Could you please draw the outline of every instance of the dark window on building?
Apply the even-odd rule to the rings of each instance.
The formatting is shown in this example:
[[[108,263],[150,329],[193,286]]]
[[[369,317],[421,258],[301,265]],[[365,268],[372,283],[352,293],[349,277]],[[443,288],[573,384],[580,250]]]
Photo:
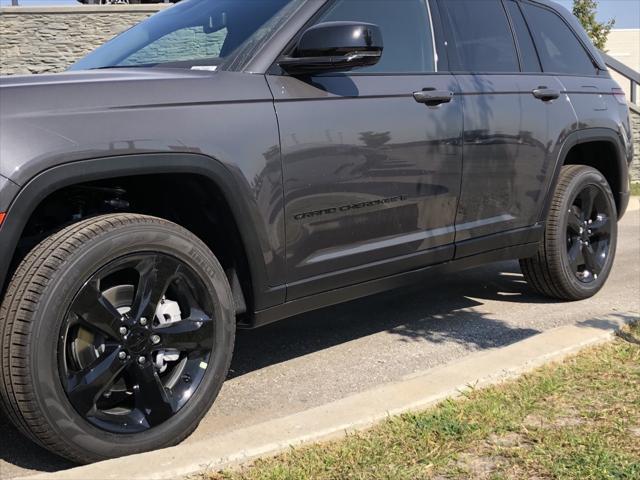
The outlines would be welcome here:
[[[442,14],[454,44],[451,53],[451,67],[452,71],[477,72],[516,72],[520,70],[513,35],[504,9],[500,0],[448,0],[440,3]]]
[[[566,23],[555,13],[545,8],[535,6],[527,3],[522,3],[525,16],[529,25],[539,54],[544,72],[591,75],[596,74],[596,69],[591,59],[576,36]]]
[[[507,0],[506,3],[512,22],[513,27],[515,31],[520,53],[522,71],[527,72],[541,72],[541,67],[537,53],[530,32],[519,7],[515,0]]]
[[[316,23],[335,21],[356,21],[372,23],[380,27],[384,43],[384,50],[379,63],[374,66],[356,70],[356,72],[397,73],[416,73],[433,72],[435,68],[435,59],[431,24],[425,0],[337,0]]]

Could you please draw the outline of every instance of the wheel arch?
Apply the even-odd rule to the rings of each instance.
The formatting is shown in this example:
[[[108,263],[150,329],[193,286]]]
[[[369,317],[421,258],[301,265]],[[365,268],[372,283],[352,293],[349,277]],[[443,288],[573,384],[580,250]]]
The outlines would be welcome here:
[[[622,218],[626,210],[629,199],[629,183],[627,158],[623,144],[617,131],[605,128],[593,128],[574,131],[565,139],[559,152],[553,177],[546,195],[543,212],[540,218],[542,222],[546,219],[557,183],[561,167],[570,164],[586,165],[595,168],[601,172],[611,187],[618,213],[618,218]],[[603,154],[607,156],[596,157],[597,154]]]
[[[37,207],[51,195],[67,187],[88,182],[146,175],[179,174],[188,174],[205,180],[218,189],[232,216],[244,250],[250,278],[252,304],[257,308],[263,308],[277,304],[285,294],[276,288],[269,288],[266,267],[263,257],[263,247],[260,242],[260,236],[255,226],[257,222],[255,209],[239,194],[239,186],[232,172],[220,162],[210,157],[199,154],[183,154],[164,153],[160,154],[141,154],[98,158],[73,162],[53,167],[38,174],[23,186],[8,208],[5,219],[0,228],[0,238],[6,249],[11,254],[0,256],[0,291],[4,291],[9,280],[8,276],[17,247],[27,224]]]

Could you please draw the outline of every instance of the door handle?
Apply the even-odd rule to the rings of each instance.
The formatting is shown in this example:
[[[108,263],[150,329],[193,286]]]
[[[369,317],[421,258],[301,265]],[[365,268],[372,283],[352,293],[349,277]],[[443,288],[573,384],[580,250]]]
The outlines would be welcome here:
[[[545,87],[538,87],[532,91],[533,95],[537,98],[543,101],[549,101],[557,99],[560,97],[560,91],[553,89]]]
[[[425,104],[428,106],[436,106],[442,104],[451,102],[453,96],[453,92],[444,90],[424,89],[425,90],[414,92],[413,96],[416,102]]]

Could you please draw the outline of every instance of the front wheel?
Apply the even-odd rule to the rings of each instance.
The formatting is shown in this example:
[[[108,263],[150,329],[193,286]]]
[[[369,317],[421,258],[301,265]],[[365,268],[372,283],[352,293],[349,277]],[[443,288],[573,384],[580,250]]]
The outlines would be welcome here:
[[[549,297],[567,300],[579,300],[591,297],[603,287],[610,273],[615,255],[617,239],[617,212],[612,193],[607,181],[599,171],[591,167],[580,165],[568,165],[562,167],[550,210],[545,226],[544,236],[537,253],[534,257],[520,260],[522,273],[531,287],[538,292]]]
[[[0,311],[0,399],[11,420],[22,432],[46,448],[75,462],[86,463],[175,445],[193,431],[216,397],[229,369],[235,333],[235,319],[230,288],[222,267],[207,247],[197,237],[179,226],[159,218],[129,214],[116,214],[92,218],[69,227],[46,239],[23,260],[10,283]]]

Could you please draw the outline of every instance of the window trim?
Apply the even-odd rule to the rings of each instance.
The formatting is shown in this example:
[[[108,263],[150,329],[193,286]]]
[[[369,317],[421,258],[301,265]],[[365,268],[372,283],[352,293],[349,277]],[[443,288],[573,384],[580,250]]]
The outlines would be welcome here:
[[[368,72],[354,71],[321,73],[316,76],[328,77],[337,75],[344,76],[413,76],[436,75],[449,72],[438,71],[438,64],[439,53],[436,49],[434,23],[430,5],[431,0],[422,0],[425,4],[431,30],[432,45],[434,57],[434,71],[428,72]],[[290,77],[291,75],[282,69],[278,64],[278,60],[282,57],[290,54],[301,36],[305,31],[316,23],[317,19],[324,15],[336,2],[342,0],[326,0],[324,4],[311,16],[289,41],[276,57],[270,67],[266,70],[265,75],[284,76]]]
[[[509,27],[511,31],[513,41],[516,51],[516,56],[518,60],[518,72],[524,72],[522,55],[519,42],[513,20],[505,2],[509,0],[499,0],[505,13]]]
[[[429,5],[434,37],[434,47],[437,57],[438,62],[442,61],[444,68],[436,69],[438,73],[443,73],[450,74],[450,59],[447,47],[447,36],[443,24],[439,4],[437,0],[427,0]]]
[[[434,63],[434,73],[438,73],[438,68],[439,56],[436,47],[435,31],[432,13],[431,11],[430,0],[423,0],[426,6],[428,15],[431,34],[432,47]]]
[[[599,72],[606,72],[606,70],[602,70],[599,64],[592,54],[589,48],[585,45],[583,41],[573,28],[561,14],[554,9],[546,5],[534,1],[526,0],[517,0],[518,3],[527,4],[533,7],[542,9],[547,11],[559,18],[568,29],[586,54],[591,62],[594,69],[594,73],[590,75],[581,73],[574,73],[547,71],[544,68],[535,37],[531,34],[535,48],[538,53],[539,60],[541,65],[542,73],[558,76],[600,77]],[[532,30],[524,10],[519,4],[524,18],[531,33]]]
[[[544,72],[538,48],[533,36],[530,25],[527,21],[521,6],[520,4],[520,0],[503,0],[503,4],[507,13],[514,36],[520,59],[520,72],[530,74],[542,74]],[[528,34],[535,52],[538,64],[540,70],[536,72],[526,72],[524,69],[524,64],[521,55],[520,45],[516,28],[511,13],[507,7],[507,2],[511,2],[515,4],[523,20]]]

